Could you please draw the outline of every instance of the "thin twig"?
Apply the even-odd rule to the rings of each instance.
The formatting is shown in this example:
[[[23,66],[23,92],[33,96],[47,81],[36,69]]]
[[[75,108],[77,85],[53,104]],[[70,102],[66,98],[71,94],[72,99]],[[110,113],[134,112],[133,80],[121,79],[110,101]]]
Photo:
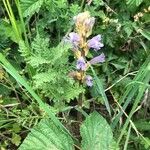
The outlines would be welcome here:
[[[116,82],[106,89],[105,88],[105,92],[109,90],[113,87],[118,83],[128,76],[131,75],[136,75],[134,74],[138,72],[139,71],[135,71],[130,73],[129,73],[124,76],[121,78]]]
[[[137,135],[138,137],[139,135],[143,137],[141,133],[139,132],[131,119],[129,119],[129,117],[123,109],[122,107],[115,98],[113,94],[114,93],[111,93],[114,99],[114,100],[118,106],[127,118],[127,120],[128,118],[132,127],[135,131]],[[134,113],[135,113],[135,112],[134,111]]]

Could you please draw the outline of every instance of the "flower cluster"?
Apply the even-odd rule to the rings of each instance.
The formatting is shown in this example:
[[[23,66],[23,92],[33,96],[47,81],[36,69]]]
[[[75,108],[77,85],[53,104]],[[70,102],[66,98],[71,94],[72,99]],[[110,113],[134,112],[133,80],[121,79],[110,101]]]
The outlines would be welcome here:
[[[96,57],[95,57],[89,61],[86,61],[86,57],[90,49],[96,51],[100,50],[104,45],[103,44],[101,41],[102,40],[101,35],[94,36],[94,37],[90,39],[86,39],[91,35],[92,31],[92,29],[94,25],[95,21],[95,18],[90,16],[89,12],[87,11],[82,13],[81,13],[74,17],[75,27],[75,31],[77,32],[71,32],[67,38],[67,40],[71,43],[73,51],[77,60],[76,65],[76,67],[77,71],[72,75],[82,82],[83,84],[83,82],[87,84],[87,86],[91,87],[93,85],[93,81],[91,76],[90,75],[86,75],[86,70],[88,69],[89,65],[93,65],[99,63],[101,63],[105,61],[105,56],[103,53],[100,55]]]

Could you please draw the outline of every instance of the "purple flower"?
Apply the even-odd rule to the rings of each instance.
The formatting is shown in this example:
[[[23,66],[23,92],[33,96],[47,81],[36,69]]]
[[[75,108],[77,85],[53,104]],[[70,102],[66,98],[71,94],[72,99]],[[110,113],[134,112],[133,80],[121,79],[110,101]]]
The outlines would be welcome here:
[[[79,42],[80,41],[80,37],[77,33],[73,32],[71,32],[70,34],[69,32],[70,41],[73,42]]]
[[[104,46],[102,42],[101,44],[101,35],[98,35],[89,40],[88,41],[87,43],[89,48],[92,48],[97,51],[97,50],[102,49],[100,48]]]
[[[77,61],[76,68],[79,70],[86,70],[86,63],[83,57],[80,57]]]
[[[91,76],[89,75],[88,74],[85,78],[85,83],[86,81],[87,86],[92,87],[93,85],[93,80]]]
[[[96,57],[94,57],[94,58],[90,60],[90,64],[95,64],[101,62],[101,63],[105,61],[105,56],[103,52],[102,54]]]
[[[69,37],[67,37],[66,41],[67,41],[72,44],[73,48],[77,48],[77,46],[78,46],[80,41],[80,37],[77,33],[73,32],[71,32],[70,34],[69,32]]]

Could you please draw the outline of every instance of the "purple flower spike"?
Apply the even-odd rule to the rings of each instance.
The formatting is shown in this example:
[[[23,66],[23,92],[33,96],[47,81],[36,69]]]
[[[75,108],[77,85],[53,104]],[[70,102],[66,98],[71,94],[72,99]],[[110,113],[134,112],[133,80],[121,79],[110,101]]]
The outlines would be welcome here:
[[[69,41],[73,46],[75,49],[79,44],[80,40],[80,36],[76,33],[75,32],[71,32],[70,34],[69,32]]]
[[[101,35],[98,35],[94,37],[90,40],[88,40],[88,47],[91,48],[92,48],[97,51],[97,50],[102,49],[100,48],[104,46],[103,42],[102,44],[101,41]]]
[[[86,63],[83,57],[80,57],[77,61],[76,67],[78,70],[82,70],[85,71],[86,69]]]
[[[101,63],[105,61],[105,56],[103,52],[102,54],[98,56],[93,58],[93,59],[90,60],[90,64],[94,64],[98,63],[102,62]]]
[[[85,83],[86,81],[87,86],[92,87],[93,85],[93,80],[91,76],[89,75],[88,74],[85,78]]]

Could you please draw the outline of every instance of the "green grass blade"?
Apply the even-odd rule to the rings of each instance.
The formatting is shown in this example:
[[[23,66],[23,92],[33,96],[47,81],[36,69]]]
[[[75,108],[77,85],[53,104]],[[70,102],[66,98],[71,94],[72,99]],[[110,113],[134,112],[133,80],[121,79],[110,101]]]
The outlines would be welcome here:
[[[128,131],[125,143],[124,148],[123,150],[127,150],[129,140],[130,136],[131,129],[131,125],[130,124]]]
[[[91,69],[94,76],[95,81],[97,89],[97,91],[102,97],[105,104],[106,108],[109,113],[110,117],[111,115],[111,111],[109,103],[107,97],[105,93],[105,91],[103,87],[102,82],[97,76],[92,66],[90,66]]]
[[[145,67],[146,69],[148,65],[150,60],[150,54],[140,69],[138,73],[133,80],[134,83],[135,81],[135,84],[133,84],[127,87],[127,89],[121,99],[119,103],[122,104],[124,102],[125,102],[123,106],[123,110],[125,110],[133,98],[137,92],[139,88],[139,84],[138,86],[137,82],[143,82],[144,79],[146,74],[145,69]],[[115,128],[120,118],[123,114],[122,110],[115,118],[111,125],[112,128]]]
[[[20,1],[19,0],[15,0],[16,5],[18,10],[19,17],[21,22],[21,25],[24,33],[25,41],[26,44],[29,49],[29,44],[27,35],[26,31],[27,33],[26,29],[25,24],[23,17],[21,8],[20,3]],[[30,51],[28,48],[29,52],[30,52]]]
[[[7,13],[9,17],[10,21],[12,25],[12,29],[14,30],[14,33],[16,37],[17,41],[18,44],[21,39],[22,41],[22,35],[21,34],[18,26],[13,12],[10,4],[9,0],[3,0],[3,3]]]
[[[150,67],[149,69],[150,65],[150,63],[147,68],[145,70],[146,73],[145,78],[143,82],[145,84],[140,85],[138,94],[137,95],[135,99],[135,101],[131,110],[129,116],[126,121],[124,125],[118,140],[118,145],[121,140],[124,134],[129,123],[129,121],[133,115],[138,105],[138,104],[141,100],[143,96],[145,91],[147,88],[147,83],[149,83],[150,79]]]

